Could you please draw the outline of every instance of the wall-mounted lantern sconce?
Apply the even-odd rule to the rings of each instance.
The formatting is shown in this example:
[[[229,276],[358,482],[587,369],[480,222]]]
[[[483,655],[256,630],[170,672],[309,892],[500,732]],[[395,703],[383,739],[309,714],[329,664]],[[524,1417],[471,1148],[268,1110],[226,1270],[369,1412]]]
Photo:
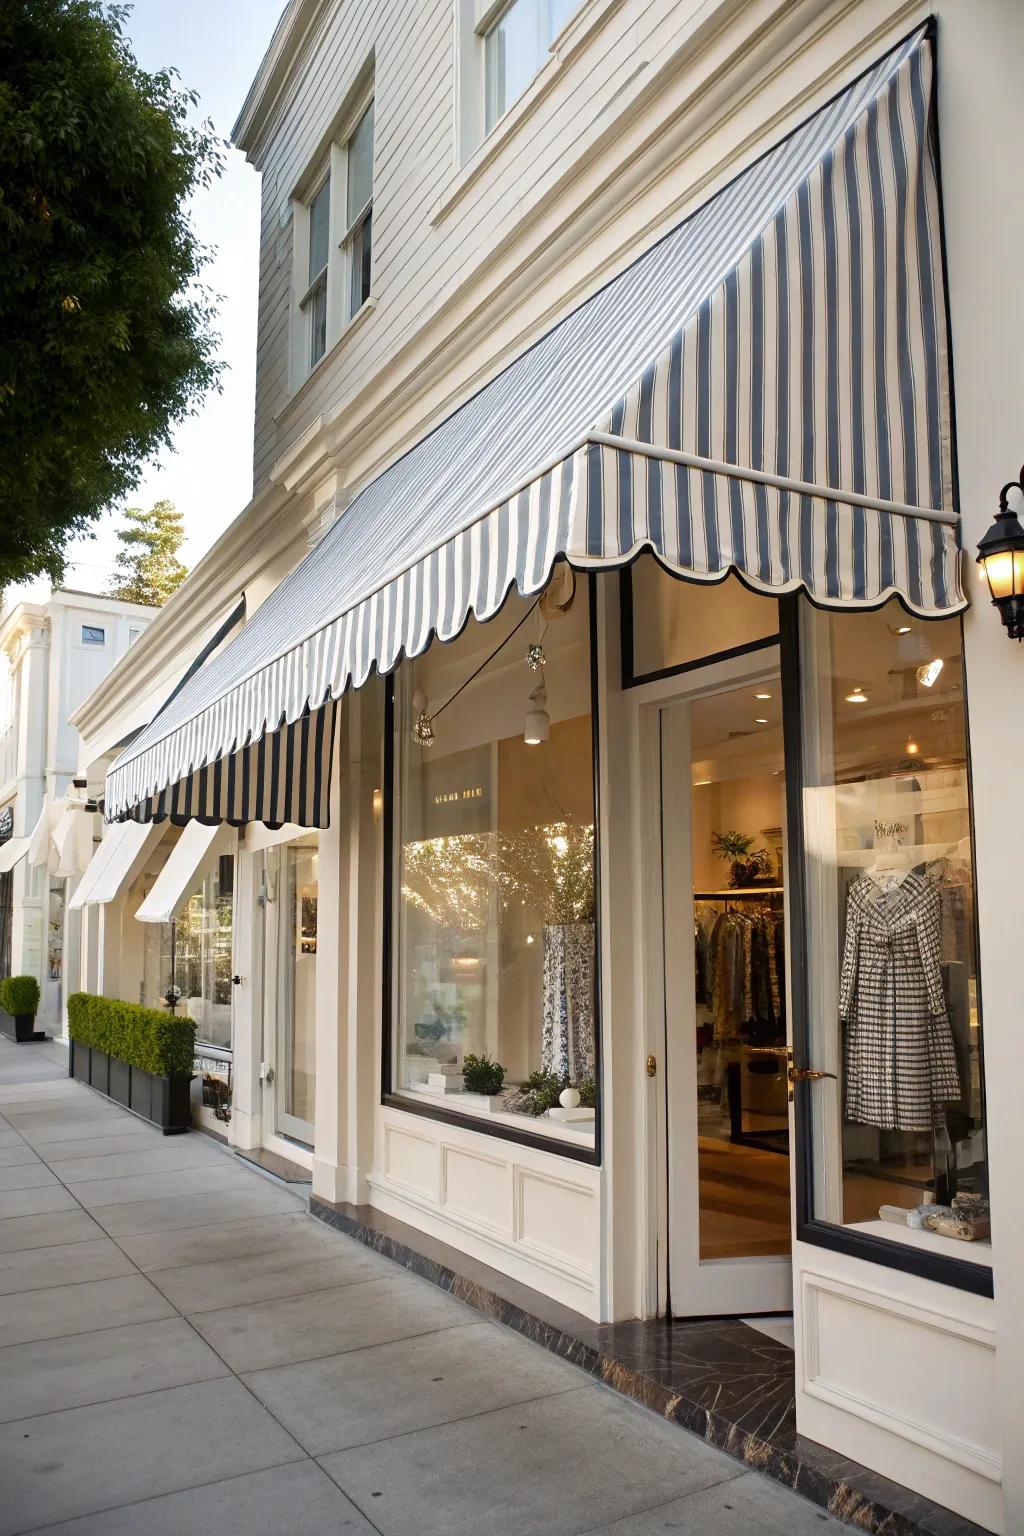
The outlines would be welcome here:
[[[1017,513],[1008,507],[1008,492],[1019,489],[1024,496],[1024,467],[1018,479],[1007,483],[1000,492],[998,513],[994,522],[979,543],[977,560],[984,568],[993,603],[997,608],[1010,637],[1020,641],[1024,636],[1024,528]]]

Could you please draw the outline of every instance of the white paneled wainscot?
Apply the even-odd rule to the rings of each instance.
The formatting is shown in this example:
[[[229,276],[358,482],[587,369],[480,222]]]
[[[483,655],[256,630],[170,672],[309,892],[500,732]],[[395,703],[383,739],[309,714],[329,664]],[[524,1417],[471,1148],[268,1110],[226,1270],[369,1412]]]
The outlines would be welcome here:
[[[996,1343],[991,1300],[889,1271],[881,1283],[878,1268],[816,1251],[817,1262],[803,1270],[797,1303],[800,1329],[798,1379],[801,1431],[826,1444],[842,1443],[847,1453],[893,1478],[929,1490],[934,1501],[964,1511],[985,1528],[1001,1529],[1002,1434],[996,1388]]]
[[[420,1228],[594,1319],[600,1318],[600,1242],[601,1170],[557,1155],[384,1106],[377,1117],[374,1171],[368,1178],[374,1206]]]

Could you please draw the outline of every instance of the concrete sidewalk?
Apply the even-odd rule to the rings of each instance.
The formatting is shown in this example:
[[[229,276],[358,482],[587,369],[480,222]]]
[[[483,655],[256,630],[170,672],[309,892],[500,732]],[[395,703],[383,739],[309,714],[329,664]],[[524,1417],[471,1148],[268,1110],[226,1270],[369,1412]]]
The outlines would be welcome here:
[[[652,1536],[681,1531],[700,1536],[806,1536],[845,1529],[814,1506],[599,1385],[582,1372],[307,1216],[303,1201],[199,1134],[170,1139],[68,1078],[61,1048],[0,1043],[0,1536],[33,1531],[55,1536],[366,1536]]]

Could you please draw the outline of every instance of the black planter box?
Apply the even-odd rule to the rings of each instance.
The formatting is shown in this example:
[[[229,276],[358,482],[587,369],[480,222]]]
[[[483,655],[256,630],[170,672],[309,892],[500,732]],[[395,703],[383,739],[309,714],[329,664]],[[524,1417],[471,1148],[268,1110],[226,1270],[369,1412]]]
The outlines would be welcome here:
[[[48,1038],[45,1032],[35,1030],[35,1013],[28,1013],[12,1016],[0,1008],[0,1031],[16,1043],[30,1043],[42,1041]]]
[[[70,1045],[69,1074],[130,1111],[160,1127],[165,1135],[181,1134],[191,1130],[190,1073],[178,1073],[168,1076],[155,1075],[131,1066],[105,1053],[71,1040]]]

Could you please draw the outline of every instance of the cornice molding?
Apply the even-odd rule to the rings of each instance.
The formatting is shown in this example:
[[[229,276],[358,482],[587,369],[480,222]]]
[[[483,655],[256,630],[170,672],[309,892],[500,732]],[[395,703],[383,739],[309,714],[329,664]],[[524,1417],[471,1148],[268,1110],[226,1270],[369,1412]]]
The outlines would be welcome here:
[[[289,0],[277,26],[231,132],[231,140],[253,164],[258,160],[257,146],[283,101],[295,66],[307,40],[329,10],[332,0]]]

